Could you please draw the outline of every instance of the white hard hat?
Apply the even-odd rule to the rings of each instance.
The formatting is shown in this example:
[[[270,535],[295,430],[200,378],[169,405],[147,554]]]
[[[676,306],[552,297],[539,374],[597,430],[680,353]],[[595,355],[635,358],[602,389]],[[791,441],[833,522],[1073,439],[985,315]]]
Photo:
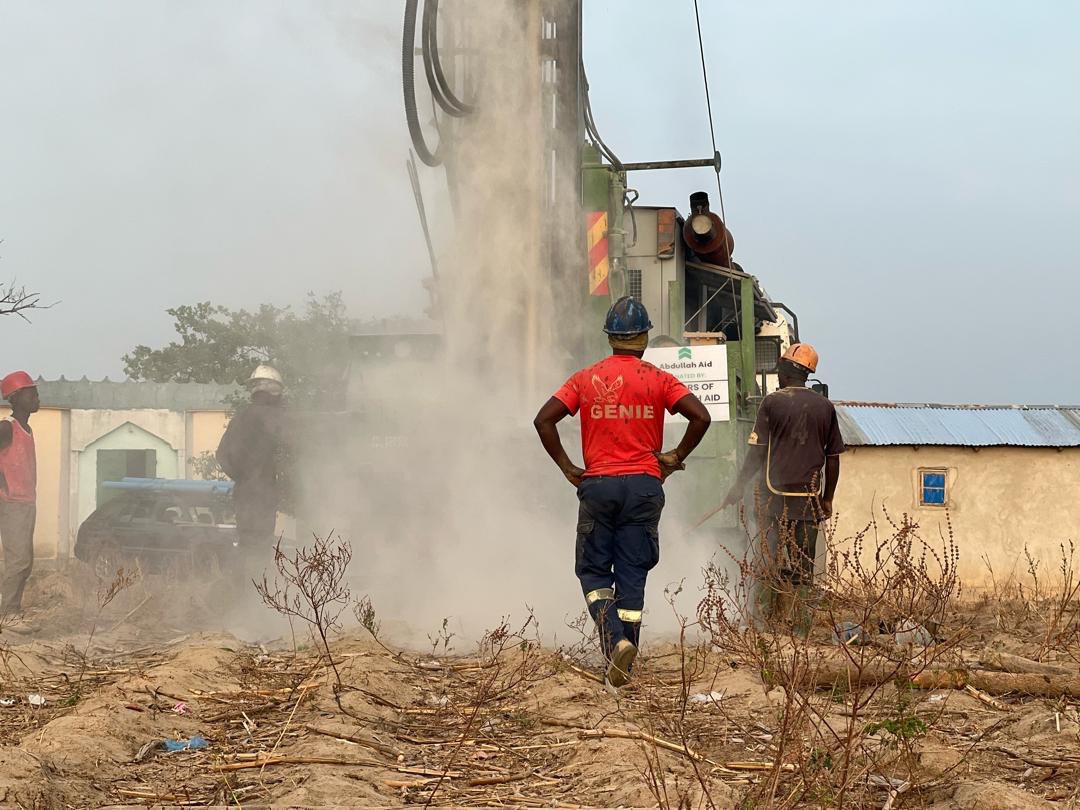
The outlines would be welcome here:
[[[247,385],[252,388],[263,388],[268,387],[260,384],[270,383],[284,389],[284,379],[280,372],[272,366],[265,364],[260,364],[255,369],[247,380]]]

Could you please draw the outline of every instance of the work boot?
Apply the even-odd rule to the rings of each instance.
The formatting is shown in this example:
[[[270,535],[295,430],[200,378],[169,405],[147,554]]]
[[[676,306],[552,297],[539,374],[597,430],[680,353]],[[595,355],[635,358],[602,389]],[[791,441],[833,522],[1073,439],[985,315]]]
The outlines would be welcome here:
[[[615,646],[612,652],[611,659],[606,673],[605,684],[609,684],[616,689],[625,685],[629,680],[629,672],[638,651],[635,645],[626,639],[621,639]]]

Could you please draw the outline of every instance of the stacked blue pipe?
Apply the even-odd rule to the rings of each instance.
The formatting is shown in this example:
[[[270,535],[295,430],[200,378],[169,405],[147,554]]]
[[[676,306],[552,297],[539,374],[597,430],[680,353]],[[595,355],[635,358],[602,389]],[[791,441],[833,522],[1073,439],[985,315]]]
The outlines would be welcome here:
[[[108,489],[187,493],[196,494],[208,494],[227,495],[231,493],[234,485],[233,481],[209,480],[171,479],[126,477],[119,481],[109,481],[103,482],[103,486]]]

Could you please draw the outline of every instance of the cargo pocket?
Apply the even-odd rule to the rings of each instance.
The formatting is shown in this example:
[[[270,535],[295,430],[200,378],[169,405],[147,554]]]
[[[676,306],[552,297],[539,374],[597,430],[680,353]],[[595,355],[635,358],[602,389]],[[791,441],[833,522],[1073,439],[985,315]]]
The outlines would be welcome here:
[[[575,570],[579,572],[582,570],[585,561],[586,551],[586,545],[594,530],[595,526],[595,521],[590,517],[581,514],[578,521],[576,537],[575,564]]]

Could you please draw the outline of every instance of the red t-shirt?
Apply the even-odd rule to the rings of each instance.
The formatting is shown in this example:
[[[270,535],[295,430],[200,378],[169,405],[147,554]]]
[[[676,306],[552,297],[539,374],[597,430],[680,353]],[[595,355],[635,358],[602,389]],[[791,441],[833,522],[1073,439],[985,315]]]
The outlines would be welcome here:
[[[0,501],[23,503],[36,503],[36,456],[34,436],[13,418],[9,417],[6,421],[10,422],[12,434],[11,443],[0,451]]]
[[[611,355],[593,366],[576,372],[554,395],[574,415],[580,410],[583,453],[587,476],[646,474],[660,478],[659,464],[652,452],[661,450],[665,409],[670,412],[678,401],[691,392],[672,375],[632,355]]]

